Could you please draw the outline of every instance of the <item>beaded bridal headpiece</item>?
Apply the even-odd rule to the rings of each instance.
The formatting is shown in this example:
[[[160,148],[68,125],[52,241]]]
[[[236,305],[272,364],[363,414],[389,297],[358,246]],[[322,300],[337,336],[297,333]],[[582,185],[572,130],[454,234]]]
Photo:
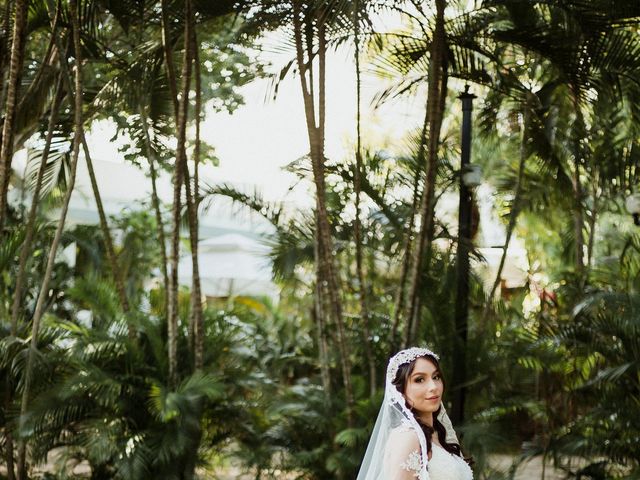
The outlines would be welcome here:
[[[395,354],[389,361],[387,369],[387,380],[394,380],[398,370],[401,365],[408,363],[420,357],[431,356],[438,360],[439,360],[439,356],[427,348],[413,347],[401,351]]]

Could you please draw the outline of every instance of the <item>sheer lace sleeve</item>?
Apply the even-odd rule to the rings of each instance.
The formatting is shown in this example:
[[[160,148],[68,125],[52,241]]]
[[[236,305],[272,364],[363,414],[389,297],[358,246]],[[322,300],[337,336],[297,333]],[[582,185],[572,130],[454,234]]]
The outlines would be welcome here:
[[[415,433],[410,429],[398,429],[391,434],[385,450],[385,478],[389,480],[412,480],[419,479],[422,465],[421,460],[419,440]]]

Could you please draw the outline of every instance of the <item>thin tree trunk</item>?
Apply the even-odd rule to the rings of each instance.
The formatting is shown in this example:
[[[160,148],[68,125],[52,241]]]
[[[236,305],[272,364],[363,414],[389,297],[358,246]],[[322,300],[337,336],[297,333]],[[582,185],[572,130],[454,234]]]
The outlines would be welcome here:
[[[24,94],[22,95],[17,108],[17,111],[21,111],[24,107],[25,101],[36,91],[39,86],[39,83],[45,70],[55,63],[55,50],[57,30],[60,14],[60,9],[56,9],[56,13],[54,18],[51,35],[42,61],[32,81]],[[61,54],[62,52],[57,52]]]
[[[0,81],[2,81],[2,86],[0,90],[0,106],[4,106],[6,102],[8,82],[8,72],[7,65],[10,59],[10,55],[8,55],[10,46],[10,42],[7,42],[1,58],[0,59]],[[13,0],[6,0],[4,12],[3,25],[3,31],[5,39],[9,39],[9,31],[11,27],[10,20],[13,7]]]
[[[429,122],[429,102],[427,98],[427,103],[425,107],[425,114],[423,122],[418,150],[418,168],[416,171],[414,179],[411,213],[405,236],[404,255],[399,287],[397,293],[395,305],[394,320],[392,328],[392,349],[396,348],[397,331],[399,327],[402,314],[407,312],[406,303],[406,293],[408,277],[412,272],[412,261],[415,261],[412,255],[414,228],[414,224],[419,202],[421,202],[422,196],[419,191],[419,183],[422,171],[422,166],[424,162]],[[405,318],[405,331],[400,346],[406,348],[411,329],[411,322],[409,318]]]
[[[83,137],[83,119],[82,114],[83,100],[82,95],[83,91],[82,84],[82,51],[80,41],[79,22],[77,4],[77,0],[70,0],[70,15],[72,24],[75,66],[74,124],[75,128],[73,144],[69,180],[58,223],[48,257],[47,264],[40,291],[34,312],[30,347],[27,360],[21,406],[20,423],[24,421],[28,406],[34,358],[37,345],[40,323],[44,310],[44,304],[49,292],[49,285],[52,275],[57,251],[62,235],[69,205],[75,182],[80,145]],[[18,454],[18,480],[27,480],[26,459],[26,439],[21,439]],[[61,58],[61,63],[67,59]]]
[[[432,252],[432,245],[435,233],[435,208],[444,191],[436,197],[434,189],[434,198],[430,201],[429,216],[429,221],[426,227],[426,243],[423,254],[424,260],[423,264],[428,268],[431,264]],[[442,75],[441,79],[440,96],[438,104],[437,116],[438,130],[436,135],[439,137],[446,104],[447,93],[448,75],[446,63],[446,59],[443,58]],[[417,304],[413,311],[409,331],[410,333],[409,338],[413,339],[417,338],[420,322],[419,316],[421,299],[419,295],[416,298]],[[437,145],[436,147],[433,163],[437,167]],[[435,175],[432,182],[435,190]],[[420,276],[418,279],[418,286],[420,281]]]
[[[192,38],[192,53],[194,62],[195,112],[195,134],[193,186],[193,207],[190,216],[192,260],[193,269],[192,290],[192,315],[194,342],[194,362],[196,370],[202,370],[204,363],[204,329],[201,284],[198,259],[199,225],[198,213],[199,199],[199,165],[201,157],[201,149],[200,128],[202,104],[202,90],[199,48],[195,20],[193,15],[189,18],[192,22],[191,30]]]
[[[11,314],[11,335],[17,336],[18,319],[22,303],[22,297],[23,289],[26,278],[26,267],[29,257],[33,240],[43,178],[47,164],[52,140],[58,119],[60,107],[65,93],[63,87],[63,82],[64,74],[62,71],[59,76],[49,118],[48,127],[41,159],[41,163],[37,175],[35,187],[25,229],[25,238],[22,245],[13,299]]]
[[[394,302],[394,316],[391,331],[391,352],[395,352],[399,345],[398,332],[402,315],[406,295],[407,279],[411,262],[413,244],[412,240],[414,232],[414,223],[419,200],[419,182],[421,175],[421,169],[418,169],[415,173],[413,189],[412,202],[409,219],[405,229],[405,235],[403,245],[401,249],[403,253],[403,260],[399,279],[399,283]],[[424,127],[426,129],[426,117]]]
[[[175,116],[177,121],[179,107],[178,104],[178,96],[176,76],[172,50],[171,37],[170,23],[168,7],[168,0],[161,0],[162,42],[165,61],[165,66],[167,70],[167,75]]]
[[[575,267],[576,273],[581,283],[584,272],[584,261],[583,257],[584,253],[584,242],[583,233],[584,217],[582,205],[583,192],[580,177],[580,161],[577,157],[574,164],[573,190],[575,203],[574,208],[574,225],[575,247]]]
[[[525,111],[522,128],[520,144],[520,158],[516,185],[513,202],[510,213],[509,221],[507,226],[505,242],[503,246],[502,253],[495,279],[490,292],[483,316],[483,324],[488,314],[490,305],[493,299],[499,285],[500,285],[502,272],[505,264],[508,250],[521,208],[520,204],[521,202],[522,186],[524,175],[527,156],[526,147],[526,129],[528,122],[528,111]]]
[[[177,383],[177,372],[178,364],[177,360],[178,312],[178,270],[179,248],[181,189],[186,167],[186,151],[185,147],[186,135],[186,127],[188,116],[188,101],[190,85],[191,67],[191,36],[190,29],[192,24],[188,20],[192,14],[191,0],[185,0],[185,16],[184,47],[181,94],[178,104],[176,123],[177,131],[177,144],[174,177],[174,190],[172,216],[173,228],[171,244],[169,308],[168,313],[168,330],[169,372],[170,382],[174,387]],[[172,72],[173,61],[167,61],[167,71]],[[188,209],[190,204],[189,186],[187,183],[187,203]],[[168,43],[165,49],[165,54],[168,60],[171,60],[171,55],[166,54]],[[163,7],[163,18],[167,17],[167,13]],[[173,80],[169,80],[170,84],[175,83],[175,76]],[[167,39],[170,32],[166,31]]]
[[[181,165],[178,161],[182,154],[177,150],[173,178],[173,183],[172,222],[171,245],[169,261],[169,268],[170,274],[167,286],[168,294],[167,325],[168,338],[169,382],[174,386],[177,382],[177,370],[178,366],[177,357],[178,313],[178,268],[179,250],[180,206],[182,180]],[[162,38],[167,74],[176,121],[176,127],[178,127],[179,113],[180,109],[178,104],[176,79],[172,51],[168,6],[167,0],[162,0],[161,4],[162,24]]]
[[[101,197],[89,149],[83,133],[82,141],[85,157],[91,184],[99,216],[99,220],[107,255],[107,257],[112,273],[119,299],[125,314],[130,311],[130,307],[126,292],[124,281],[121,271],[119,267],[109,227]],[[133,328],[130,324],[128,327],[130,336],[135,334]]]
[[[324,310],[323,299],[327,297],[322,291],[321,283],[316,278],[315,289],[313,315],[317,329],[319,354],[321,374],[323,389],[327,403],[331,396],[330,367],[328,353],[327,331],[325,319],[326,314]],[[316,259],[319,258],[318,248],[319,248],[318,242],[314,242],[314,255]]]
[[[191,340],[194,356],[194,367],[199,370],[202,366],[202,349],[199,350],[200,358],[196,353],[197,348],[196,341],[201,342],[202,340],[198,332],[202,322],[202,300],[198,256],[198,252],[197,211],[194,197],[196,192],[192,192],[191,181],[185,155],[184,166],[184,175],[185,193],[187,208],[187,217],[189,229],[189,235],[192,265],[192,288],[190,305],[191,309],[189,323],[189,331],[192,336]]]
[[[11,335],[15,337],[18,333],[18,319],[22,302],[22,292],[26,278],[26,268],[34,236],[36,219],[42,186],[42,181],[51,149],[51,142],[60,111],[60,105],[64,96],[63,81],[63,72],[58,79],[51,109],[45,142],[40,165],[36,179],[36,183],[25,229],[25,236],[20,253],[20,257],[11,313]],[[13,438],[9,430],[6,436],[7,449],[10,453],[11,458],[7,458],[7,474],[9,479],[15,479],[13,460]],[[7,389],[6,403],[9,404],[11,400],[10,390]]]
[[[4,434],[5,440],[5,456],[7,468],[7,480],[15,480],[14,449],[13,431],[6,425]],[[4,404],[4,411],[8,412],[11,406],[13,387],[8,373],[4,381],[5,385]]]
[[[0,150],[0,232],[3,228],[7,204],[7,194],[12,170],[11,169],[15,134],[14,129],[22,70],[25,45],[25,39],[26,19],[28,0],[17,0],[15,6],[15,15],[8,84],[4,121],[2,132],[2,144]]]
[[[591,211],[589,217],[589,232],[587,248],[587,271],[591,270],[593,259],[593,254],[595,238],[595,234],[597,221],[599,204],[598,200],[599,178],[597,175],[594,181],[592,183],[592,193],[593,199]]]
[[[11,429],[7,428],[5,432],[5,444],[7,471],[7,476],[8,480],[15,480],[14,449],[14,444],[13,435]],[[5,105],[7,96],[7,91],[9,82],[6,73],[6,69],[8,58],[7,52],[10,44],[7,41],[0,63],[0,81],[2,81],[2,86],[0,90],[0,105]],[[10,20],[13,3],[11,0],[6,1],[3,23],[3,31],[5,39],[9,37]],[[12,401],[12,396],[13,388],[8,374],[5,379],[5,389],[4,402],[5,412],[8,412]],[[12,314],[11,335],[16,336],[17,319],[14,323]],[[19,280],[21,276],[19,272],[18,277]]]
[[[338,331],[338,343],[347,407],[347,417],[349,427],[353,427],[353,416],[354,398],[351,377],[351,364],[348,343],[342,310],[342,303],[340,295],[340,285],[339,274],[335,262],[331,231],[327,207],[324,171],[324,158],[326,107],[326,19],[323,15],[322,11],[318,11],[316,16],[318,41],[318,120],[318,140],[316,147],[314,178],[316,186],[318,204],[319,229],[322,242],[320,252],[323,258],[326,271],[328,297],[330,301]]]
[[[420,307],[420,298],[419,293],[424,254],[430,251],[433,238],[434,193],[437,170],[437,159],[441,126],[443,114],[442,104],[446,95],[447,77],[444,71],[446,48],[446,40],[444,28],[444,11],[446,7],[446,0],[436,0],[437,13],[435,30],[432,45],[429,72],[427,110],[429,128],[428,149],[424,190],[421,203],[421,226],[415,249],[409,280],[409,287],[407,306],[405,317],[406,325],[404,345],[408,345],[411,341],[412,333],[416,331]]]
[[[581,137],[585,124],[578,98],[577,88],[574,88],[573,97],[573,101],[576,114],[576,119],[574,128],[578,130],[578,134],[574,140],[574,161],[573,184],[574,206],[574,218],[575,254],[575,271],[580,285],[583,286],[584,276],[584,240],[583,233],[584,225],[583,196],[583,189],[581,181],[581,166],[583,159],[583,152],[578,135]]]
[[[356,162],[354,175],[355,197],[355,223],[354,227],[356,250],[356,266],[359,289],[360,313],[363,324],[363,332],[364,348],[369,370],[370,398],[374,397],[376,390],[376,366],[371,343],[373,339],[371,333],[368,301],[367,286],[363,269],[363,247],[360,214],[361,210],[361,179],[363,167],[362,162],[361,115],[361,85],[360,54],[360,19],[359,15],[360,1],[355,0],[354,11],[355,64],[356,71]]]
[[[139,108],[144,141],[150,168],[152,188],[152,202],[155,214],[156,220],[158,240],[160,245],[164,291],[163,300],[164,310],[163,314],[166,321],[168,309],[169,275],[168,277],[166,242],[164,227],[157,190],[157,175],[155,163],[155,156],[149,132],[146,115],[143,108],[142,104]]]
[[[112,239],[97,182],[89,149],[86,140],[83,128],[81,140],[84,152],[91,184],[99,216],[99,222],[103,237],[107,258],[112,274],[116,289],[123,311],[128,314],[130,307],[121,271],[118,264]],[[68,66],[68,60],[65,52],[61,63],[61,74],[66,81],[69,92],[73,93],[74,89],[72,76]],[[55,29],[59,13],[58,8],[56,8],[56,13],[53,22],[53,28]],[[60,48],[60,41],[54,32],[53,35]],[[133,329],[129,326],[130,337],[134,335]]]
[[[199,127],[200,106],[199,57],[197,53],[197,40],[195,28],[195,18],[191,0],[185,0],[184,65],[188,64],[187,70],[183,69],[183,88],[181,100],[182,115],[180,119],[184,123],[180,127],[180,132],[183,137],[179,140],[182,144],[185,189],[190,233],[190,243],[192,259],[191,323],[193,332],[194,358],[194,366],[197,371],[203,369],[203,339],[202,300],[198,259],[198,244],[197,191],[198,185],[196,176],[193,193],[191,192],[185,145],[190,81],[192,62],[195,63],[196,79],[196,109],[194,114],[196,118],[196,144],[194,177],[197,173],[197,169],[200,153],[200,136]],[[202,430],[198,424],[197,432],[192,441],[193,447],[190,451],[185,474],[187,478],[193,478],[198,458],[198,449],[202,436]],[[202,405],[202,398],[198,404]]]
[[[319,277],[318,281],[322,284],[326,281],[327,293],[329,298],[331,314],[337,328],[338,346],[346,398],[348,422],[351,427],[353,423],[353,394],[351,382],[351,369],[349,355],[346,343],[346,335],[342,312],[337,275],[334,263],[333,252],[328,214],[326,207],[326,197],[324,173],[324,133],[325,111],[325,76],[326,44],[324,20],[317,17],[318,61],[318,87],[319,91],[318,108],[318,122],[316,126],[314,99],[307,84],[308,69],[304,59],[304,49],[302,36],[301,7],[301,2],[297,0],[294,3],[294,31],[296,47],[296,60],[300,75],[310,147],[310,152],[314,181],[316,188],[316,206],[318,254],[317,260]],[[308,59],[309,63],[309,70],[313,70],[312,59]]]

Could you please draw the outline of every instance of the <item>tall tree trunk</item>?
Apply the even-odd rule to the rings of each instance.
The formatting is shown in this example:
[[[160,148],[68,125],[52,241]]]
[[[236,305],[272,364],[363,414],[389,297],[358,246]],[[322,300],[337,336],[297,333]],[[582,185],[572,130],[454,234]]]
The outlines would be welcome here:
[[[402,265],[394,303],[394,316],[390,335],[391,343],[391,353],[396,351],[399,345],[404,343],[399,340],[398,333],[401,318],[405,303],[407,282],[412,256],[414,224],[419,201],[419,184],[422,168],[416,170],[414,178],[412,201],[409,218],[405,228],[403,244],[401,248],[403,255]],[[424,137],[426,137],[427,118],[425,117],[421,146],[424,143]]]
[[[526,145],[527,139],[526,134],[529,112],[525,110],[521,134],[520,145],[520,155],[516,185],[513,202],[511,207],[508,225],[507,226],[505,242],[502,249],[502,253],[496,276],[486,303],[482,319],[483,325],[488,315],[490,306],[499,285],[500,285],[502,272],[505,264],[508,250],[521,208],[521,195],[527,156]]]
[[[179,107],[178,102],[177,80],[176,79],[175,66],[173,60],[173,56],[169,12],[169,7],[168,0],[161,0],[162,43],[165,60],[165,67],[167,71],[167,75],[175,116],[177,121]]]
[[[411,212],[409,223],[406,230],[404,259],[401,274],[400,283],[397,294],[394,321],[393,331],[397,331],[402,315],[405,315],[405,319],[404,332],[400,346],[405,349],[408,343],[412,326],[411,319],[406,316],[410,309],[410,304],[406,299],[407,295],[406,290],[408,286],[411,291],[413,284],[407,285],[413,273],[413,267],[415,260],[415,251],[411,250],[416,247],[412,241],[414,234],[414,224],[419,202],[421,206],[425,191],[419,192],[419,182],[423,172],[426,155],[425,151],[427,143],[428,129],[430,122],[430,101],[428,96],[425,108],[425,114],[422,127],[417,155],[418,157],[418,168],[415,173]],[[420,236],[415,240],[420,241]],[[424,186],[422,190],[426,190]]]
[[[324,173],[324,137],[326,85],[325,81],[326,43],[324,20],[321,14],[315,17],[318,46],[318,121],[316,125],[316,115],[315,100],[307,83],[310,73],[313,69],[313,58],[308,58],[308,67],[304,57],[305,48],[303,44],[302,7],[300,0],[293,1],[294,10],[293,14],[296,51],[296,61],[299,71],[304,104],[314,181],[316,187],[317,251],[319,256],[316,260],[319,277],[317,281],[325,285],[330,306],[330,313],[337,328],[338,347],[346,397],[348,421],[349,425],[353,425],[353,392],[351,382],[351,368],[342,311],[338,280],[334,260],[329,219],[326,204],[326,195]]]
[[[83,128],[81,140],[91,184],[99,216],[99,224],[102,232],[107,258],[112,274],[118,296],[123,310],[125,314],[130,311],[130,307],[121,270],[119,268],[112,239],[102,201],[89,149],[86,140]],[[67,84],[67,88],[71,95],[74,91],[73,78],[68,66],[68,59],[66,52],[60,51],[63,56],[63,61],[60,62],[61,66],[61,74]],[[57,7],[51,28],[55,31],[59,12]],[[61,42],[54,32],[53,35],[59,49],[61,46]],[[130,337],[134,335],[134,329],[129,324],[129,329]],[[50,8],[53,2],[49,2]]]
[[[82,50],[80,41],[79,20],[78,15],[77,0],[70,0],[70,14],[72,26],[75,63],[74,128],[75,126],[69,180],[59,219],[47,260],[47,264],[33,317],[31,339],[25,372],[21,409],[20,424],[24,421],[28,407],[34,358],[37,345],[40,322],[43,314],[45,301],[48,296],[49,284],[51,279],[57,251],[62,235],[69,205],[75,182],[79,151],[83,136],[83,118],[82,114],[83,100],[82,95],[83,91],[82,84]],[[26,457],[26,440],[22,439],[19,446],[18,459],[18,480],[27,480]],[[61,63],[67,60],[61,57]]]
[[[14,442],[12,429],[5,425],[5,433],[4,431],[5,443],[4,450],[7,469],[7,480],[15,480],[14,447]],[[7,412],[11,409],[13,386],[8,373],[4,380],[5,386],[4,399],[3,397],[4,405],[4,411]]]
[[[28,0],[16,0],[15,7],[15,16],[13,32],[10,65],[4,121],[2,132],[2,144],[0,150],[0,233],[3,228],[7,205],[7,196],[11,173],[11,168],[15,135],[14,128],[22,70],[25,44],[26,16],[27,12]]]
[[[177,359],[178,329],[178,274],[181,192],[182,180],[181,165],[178,161],[181,155],[177,150],[174,169],[173,180],[172,224],[171,243],[169,262],[169,282],[166,287],[168,292],[167,327],[168,359],[169,363],[169,383],[174,386],[177,382],[177,373],[178,363]],[[168,81],[175,115],[176,127],[178,126],[180,108],[178,102],[177,85],[172,50],[168,5],[168,0],[161,0],[162,26],[162,40]]]
[[[576,131],[574,135],[573,187],[574,203],[574,214],[573,218],[574,222],[575,250],[575,272],[580,286],[584,286],[584,236],[583,238],[584,225],[583,188],[581,180],[581,168],[584,158],[584,151],[581,145],[585,124],[579,100],[578,87],[573,87],[572,95],[576,116],[574,127]]]
[[[360,215],[361,211],[361,177],[363,168],[362,161],[361,116],[361,80],[360,57],[360,0],[355,0],[354,9],[354,30],[355,52],[356,82],[356,150],[355,154],[356,162],[354,175],[355,199],[355,218],[354,229],[356,249],[356,266],[359,288],[360,314],[363,324],[363,331],[364,348],[369,370],[370,398],[374,397],[376,390],[376,366],[371,343],[373,339],[371,334],[367,287],[363,266],[363,246]]]
[[[202,348],[199,353],[200,358],[198,358],[196,343],[202,341],[199,331],[202,321],[202,298],[199,269],[198,254],[197,208],[194,200],[195,193],[192,189],[191,181],[185,154],[184,167],[185,200],[187,205],[187,218],[189,229],[189,236],[192,265],[192,288],[190,302],[190,310],[189,329],[191,336],[190,341],[193,351],[195,368],[199,370],[202,366]]]
[[[593,254],[595,239],[595,234],[599,209],[598,192],[600,180],[600,176],[596,176],[595,181],[592,182],[592,198],[593,196],[592,207],[588,218],[589,232],[587,248],[587,270],[590,271],[593,260]]]
[[[149,128],[145,111],[142,104],[139,109],[147,158],[149,162],[152,188],[152,203],[156,219],[157,233],[160,246],[164,291],[163,299],[164,315],[166,321],[168,310],[169,275],[168,275],[166,243],[165,233],[160,204],[157,192],[157,182],[156,161],[155,154],[149,132]]]
[[[174,177],[174,189],[172,215],[172,228],[170,268],[170,282],[168,320],[169,379],[174,387],[177,383],[177,372],[178,364],[177,360],[178,320],[178,271],[179,249],[181,190],[186,168],[186,127],[188,116],[188,106],[191,70],[191,23],[188,19],[192,16],[191,0],[185,0],[185,15],[184,46],[181,93],[178,105],[176,122],[177,136],[177,144]],[[167,51],[170,45],[165,41],[165,53],[169,75],[173,70],[172,56]],[[166,1],[163,1],[163,30],[168,27],[168,13],[166,9]],[[188,209],[190,204],[189,185],[185,181],[187,190],[187,203]],[[170,39],[169,30],[163,33],[163,38]],[[175,77],[169,79],[170,84],[175,85]]]
[[[60,17],[60,10],[58,7],[55,14],[53,24],[51,30],[52,32],[45,53],[36,73],[24,94],[22,95],[18,104],[17,111],[21,111],[24,109],[25,103],[39,88],[42,88],[40,81],[45,71],[50,68],[57,62],[55,55],[64,53],[55,50],[57,30]]]
[[[7,41],[3,49],[2,55],[0,58],[0,80],[2,83],[0,90],[0,106],[4,106],[6,102],[8,82],[8,69],[6,68],[10,60],[10,43]],[[3,24],[2,28],[5,40],[8,40],[9,36],[9,31],[11,27],[10,19],[13,8],[13,0],[6,0],[4,10]]]
[[[37,212],[39,204],[43,178],[46,168],[50,151],[51,144],[55,128],[58,120],[60,107],[65,93],[63,87],[64,72],[60,72],[53,101],[49,117],[48,127],[41,159],[41,163],[37,175],[35,186],[25,229],[25,238],[21,250],[11,312],[11,335],[17,336],[18,319],[22,304],[22,294],[27,272],[26,266],[31,250],[34,235]]]
[[[329,340],[328,342],[329,331],[326,319],[328,314],[326,313],[327,307],[326,302],[327,296],[322,287],[322,284],[316,276],[316,281],[314,286],[313,309],[312,313],[318,337],[318,354],[320,361],[320,375],[322,379],[322,384],[324,392],[325,404],[329,405],[332,391],[331,380],[331,367],[329,359]],[[319,242],[315,241],[313,245],[314,258],[320,258],[320,253],[318,250],[320,246]]]
[[[331,388],[330,366],[328,352],[329,348],[327,338],[327,326],[325,321],[326,315],[324,301],[326,296],[322,290],[321,284],[316,278],[315,286],[314,305],[312,313],[317,330],[320,366],[323,389],[327,403],[331,396],[332,386]],[[317,240],[314,244],[314,254],[315,258],[319,258],[319,254],[318,250],[319,246]]]
[[[192,24],[191,28],[192,38],[192,52],[194,63],[195,111],[195,134],[193,188],[192,200],[194,207],[190,216],[192,263],[193,267],[192,290],[192,317],[194,341],[194,362],[196,370],[202,370],[204,363],[204,331],[201,284],[199,271],[198,256],[199,229],[198,208],[200,202],[199,193],[199,166],[201,158],[201,150],[200,127],[202,107],[202,91],[200,58],[195,19],[193,14],[190,18]]]
[[[63,87],[63,76],[62,72],[59,76],[49,118],[48,128],[35,187],[25,229],[25,238],[22,244],[11,312],[11,336],[17,336],[19,315],[22,305],[22,294],[27,273],[27,265],[35,232],[35,226],[44,172],[48,161],[52,139],[59,114],[60,106],[65,93]],[[7,450],[11,453],[11,458],[7,458],[8,479],[15,479],[13,456],[13,439],[12,432],[8,431],[6,435]],[[11,395],[7,389],[7,405],[10,401]]]
[[[575,247],[575,271],[581,285],[584,274],[584,239],[583,234],[584,218],[583,205],[582,207],[583,191],[580,177],[581,167],[581,163],[580,159],[576,158],[574,164],[573,192],[574,196],[574,225]]]
[[[446,41],[444,26],[444,13],[446,6],[446,0],[436,0],[436,24],[431,49],[431,54],[429,70],[427,108],[429,133],[425,183],[421,201],[420,214],[421,220],[420,231],[416,244],[409,279],[409,287],[405,318],[406,326],[404,344],[408,345],[412,340],[412,333],[417,331],[418,320],[420,307],[420,279],[422,272],[424,254],[430,252],[433,237],[434,205],[435,182],[437,171],[437,161],[440,133],[443,115],[443,106],[447,88],[447,76],[445,71]]]
[[[83,148],[91,184],[99,216],[99,220],[107,255],[108,260],[116,288],[117,293],[123,310],[126,314],[130,311],[130,307],[121,270],[119,267],[107,219],[101,197],[89,149],[84,134],[82,140]],[[131,325],[128,325],[130,336],[134,336],[134,331]]]

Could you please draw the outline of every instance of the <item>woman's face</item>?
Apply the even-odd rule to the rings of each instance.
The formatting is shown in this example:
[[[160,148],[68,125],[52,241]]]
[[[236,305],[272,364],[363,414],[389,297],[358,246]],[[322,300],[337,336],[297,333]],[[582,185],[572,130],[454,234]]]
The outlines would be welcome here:
[[[408,403],[419,416],[436,412],[440,406],[444,387],[441,375],[434,363],[426,358],[421,357],[416,360],[414,369],[407,380],[404,394]]]

